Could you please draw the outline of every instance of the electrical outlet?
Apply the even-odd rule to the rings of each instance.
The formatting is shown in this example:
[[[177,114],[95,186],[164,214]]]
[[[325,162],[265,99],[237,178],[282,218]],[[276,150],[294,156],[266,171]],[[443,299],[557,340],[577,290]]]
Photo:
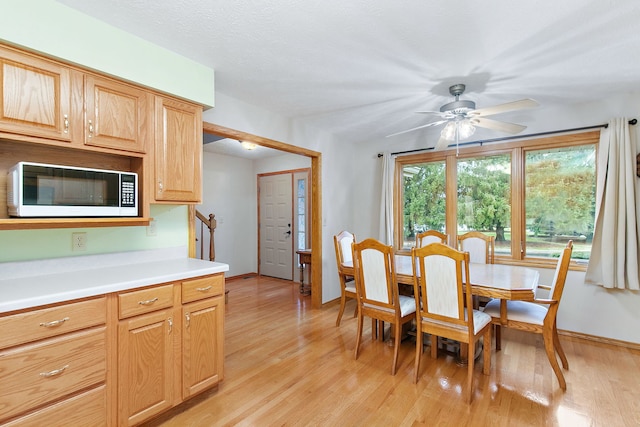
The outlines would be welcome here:
[[[157,234],[157,220],[151,220],[146,228],[146,235],[149,236],[156,236]]]
[[[87,240],[87,236],[86,232],[74,232],[76,233],[72,233],[72,251],[84,251],[86,250]]]

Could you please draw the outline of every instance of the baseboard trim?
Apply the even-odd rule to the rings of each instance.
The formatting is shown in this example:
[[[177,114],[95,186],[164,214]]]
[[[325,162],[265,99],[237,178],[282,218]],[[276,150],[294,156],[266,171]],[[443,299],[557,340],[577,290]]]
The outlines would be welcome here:
[[[558,330],[558,334],[564,336],[572,338],[595,342],[606,345],[613,346],[621,347],[633,350],[640,351],[640,343],[635,343],[619,340],[591,335],[587,334],[564,330]]]
[[[245,279],[250,278],[256,277],[259,275],[256,273],[246,273],[244,274],[243,274],[235,276],[225,277],[225,281],[233,281]]]

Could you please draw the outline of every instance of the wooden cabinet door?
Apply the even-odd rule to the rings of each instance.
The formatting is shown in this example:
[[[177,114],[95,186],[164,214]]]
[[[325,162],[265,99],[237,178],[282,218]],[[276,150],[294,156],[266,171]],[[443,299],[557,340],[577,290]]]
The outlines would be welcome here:
[[[86,145],[110,148],[135,152],[145,153],[145,143],[153,129],[151,122],[153,115],[153,97],[149,92],[108,79],[88,74],[85,78],[85,98],[86,118],[85,141]]]
[[[217,297],[198,301],[183,306],[183,384],[183,399],[186,399],[222,381],[224,353],[223,349],[224,339],[223,331],[224,313],[224,297]]]
[[[155,167],[155,201],[201,202],[202,181],[202,107],[162,97],[156,97]]]
[[[0,47],[0,132],[6,132],[52,139],[67,142],[71,142],[72,108],[71,70],[66,67],[41,59]]]
[[[119,426],[135,425],[171,407],[172,403],[174,362],[173,351],[174,334],[173,327],[173,309],[166,309],[148,314],[120,321],[118,335],[118,422]]]

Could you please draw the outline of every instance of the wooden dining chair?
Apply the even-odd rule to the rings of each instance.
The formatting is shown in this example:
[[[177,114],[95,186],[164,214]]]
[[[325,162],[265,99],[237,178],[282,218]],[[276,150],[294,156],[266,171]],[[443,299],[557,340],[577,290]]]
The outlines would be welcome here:
[[[439,243],[448,244],[448,235],[435,230],[430,229],[416,235],[416,247],[421,247],[431,243]]]
[[[356,240],[356,236],[348,231],[341,231],[340,233],[334,236],[334,243],[338,273],[340,285],[341,293],[340,308],[336,322],[336,326],[340,326],[342,316],[343,316],[347,298],[350,298],[356,300],[356,292],[355,281],[353,277],[345,272],[344,267],[344,262],[352,262],[352,245]],[[354,313],[354,317],[356,317],[357,311],[357,304]]]
[[[566,381],[557,361],[556,352],[560,358],[564,369],[568,369],[568,362],[560,343],[557,331],[556,318],[567,275],[573,247],[573,242],[569,241],[563,250],[557,264],[552,285],[548,288],[549,294],[547,299],[537,298],[532,301],[507,301],[496,299],[491,300],[484,308],[484,312],[492,317],[492,321],[496,329],[496,351],[501,349],[501,326],[511,328],[542,335],[546,354],[557,377],[562,390],[566,390]],[[501,319],[500,303],[506,304],[506,319]],[[538,286],[543,289],[547,287]]]
[[[367,239],[361,242],[352,244],[353,250],[358,300],[358,325],[355,352],[355,360],[358,357],[363,328],[363,317],[367,316],[373,319],[393,324],[395,336],[393,361],[391,374],[395,376],[402,332],[402,325],[415,319],[416,311],[414,297],[399,295],[395,268],[394,249],[392,245],[388,246],[374,239]],[[375,338],[375,331],[372,327],[372,338]]]
[[[491,317],[483,312],[473,309],[471,286],[469,279],[469,254],[440,243],[434,243],[427,246],[412,249],[412,259],[415,295],[415,306],[419,307],[416,324],[417,328],[416,343],[415,372],[414,382],[418,382],[421,357],[423,350],[423,333],[431,333],[431,358],[437,358],[438,346],[438,338],[443,337],[468,344],[468,354],[467,391],[466,395],[467,401],[471,402],[473,394],[474,358],[477,341],[482,337],[484,346],[483,374],[490,374],[491,352]]]
[[[478,231],[471,231],[457,236],[458,248],[461,251],[469,252],[470,256],[470,262],[479,263],[494,264],[495,238]]]

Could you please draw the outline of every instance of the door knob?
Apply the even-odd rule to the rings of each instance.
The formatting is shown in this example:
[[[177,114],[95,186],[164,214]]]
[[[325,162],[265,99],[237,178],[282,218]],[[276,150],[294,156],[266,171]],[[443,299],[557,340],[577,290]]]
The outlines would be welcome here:
[[[290,236],[291,234],[291,230],[288,231],[283,234],[286,234]]]

